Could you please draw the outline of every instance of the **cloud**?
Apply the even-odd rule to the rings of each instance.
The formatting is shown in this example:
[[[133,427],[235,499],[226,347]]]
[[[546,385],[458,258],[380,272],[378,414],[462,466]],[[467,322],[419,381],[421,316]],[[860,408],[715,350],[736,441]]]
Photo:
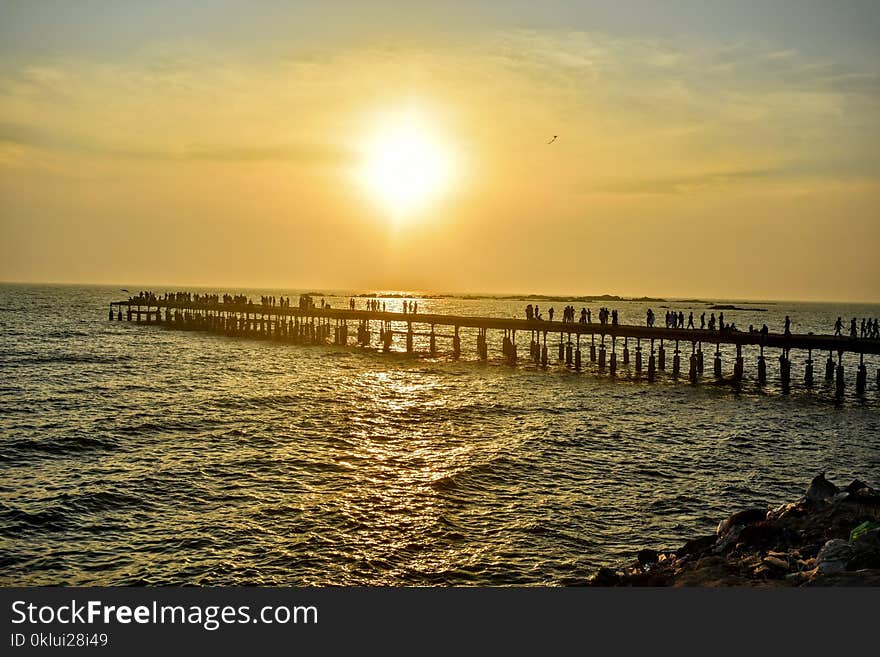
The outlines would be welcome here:
[[[635,178],[611,180],[589,186],[588,191],[595,193],[631,195],[664,194],[679,194],[691,192],[707,188],[726,185],[740,181],[755,180],[766,180],[783,175],[781,171],[754,169],[756,170],[744,170],[702,173],[693,175],[661,178]]]
[[[353,155],[340,148],[327,144],[307,143],[293,144],[263,145],[238,145],[202,144],[185,146],[178,155],[170,156],[176,159],[182,159],[224,162],[250,162],[271,161],[314,164],[315,165],[341,165],[351,160]]]

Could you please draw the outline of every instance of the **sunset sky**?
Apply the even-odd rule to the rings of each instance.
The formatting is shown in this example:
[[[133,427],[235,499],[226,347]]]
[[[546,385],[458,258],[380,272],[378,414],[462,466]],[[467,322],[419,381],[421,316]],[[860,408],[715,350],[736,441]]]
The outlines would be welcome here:
[[[0,280],[136,284],[597,294],[880,301],[880,2],[332,2],[21,2],[0,2]]]

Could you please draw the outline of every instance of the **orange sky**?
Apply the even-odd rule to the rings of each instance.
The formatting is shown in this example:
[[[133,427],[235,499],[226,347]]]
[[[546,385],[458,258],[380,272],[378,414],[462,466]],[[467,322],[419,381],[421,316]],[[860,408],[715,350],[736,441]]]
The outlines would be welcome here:
[[[85,45],[66,32],[47,46],[50,28],[17,3],[6,22],[34,35],[0,52],[0,280],[349,289],[398,289],[880,301],[880,81],[877,59],[795,47],[782,34],[652,34],[579,18],[568,26],[487,20],[467,30],[429,21],[356,31],[329,15],[326,39],[303,27],[218,35],[193,29],[145,29],[121,44]],[[402,213],[359,178],[375,154],[371,139],[390,130],[402,112],[416,116],[424,137],[448,156],[452,172],[444,186],[423,203]],[[88,35],[97,29],[87,15],[75,15],[70,29]]]

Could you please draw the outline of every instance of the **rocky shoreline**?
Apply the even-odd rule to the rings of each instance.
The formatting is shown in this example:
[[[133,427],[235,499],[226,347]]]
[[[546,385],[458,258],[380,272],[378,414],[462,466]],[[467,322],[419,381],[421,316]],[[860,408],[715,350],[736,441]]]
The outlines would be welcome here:
[[[720,522],[715,534],[694,538],[675,550],[642,549],[635,561],[621,569],[601,568],[588,582],[589,586],[787,587],[800,586],[880,586],[880,493],[857,479],[841,490],[822,475],[814,478],[803,497],[794,502],[770,509],[748,509],[735,513]]]

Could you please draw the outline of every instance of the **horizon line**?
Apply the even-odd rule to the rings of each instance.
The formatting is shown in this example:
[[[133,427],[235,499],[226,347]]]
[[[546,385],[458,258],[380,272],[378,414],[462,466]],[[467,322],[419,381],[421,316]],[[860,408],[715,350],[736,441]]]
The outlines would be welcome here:
[[[477,295],[485,297],[568,297],[573,300],[586,297],[598,299],[604,296],[618,297],[625,301],[641,301],[643,297],[649,300],[672,301],[739,301],[744,302],[857,304],[880,305],[880,298],[875,300],[855,299],[791,299],[760,297],[745,297],[693,295],[664,295],[613,293],[590,294],[565,292],[543,292],[464,290],[433,290],[413,288],[393,288],[380,289],[374,288],[305,286],[297,287],[246,285],[228,285],[184,283],[179,284],[157,283],[108,283],[73,281],[42,281],[0,280],[0,285],[25,285],[107,287],[126,286],[142,288],[159,287],[197,288],[215,290],[270,290],[277,291],[324,290],[320,293],[333,292],[354,292],[361,293],[372,291],[376,293],[399,294],[404,293],[425,296],[472,296]]]

